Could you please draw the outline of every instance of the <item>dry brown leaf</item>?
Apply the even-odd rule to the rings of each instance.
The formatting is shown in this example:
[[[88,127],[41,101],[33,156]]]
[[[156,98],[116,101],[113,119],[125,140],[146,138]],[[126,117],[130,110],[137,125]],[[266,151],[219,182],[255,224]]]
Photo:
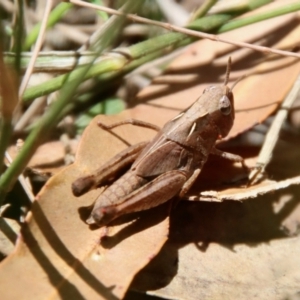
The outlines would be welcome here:
[[[143,103],[133,108],[133,117],[140,119],[162,126],[165,122],[193,103],[202,93],[205,87],[212,84],[223,84],[228,56],[232,57],[233,62],[229,86],[243,75],[249,75],[234,88],[236,115],[235,123],[228,137],[234,137],[266,119],[278,106],[290,89],[300,71],[300,63],[296,58],[282,57],[268,57],[248,49],[240,49],[234,50],[234,46],[205,40],[201,40],[192,45],[170,65],[165,75],[155,79],[151,85],[140,92],[137,99]],[[261,44],[270,47],[284,48],[288,47],[292,48],[300,43],[299,35],[300,29],[298,13],[294,13],[245,27],[222,35],[229,39],[244,41],[256,41]],[[201,53],[209,48],[211,54],[209,58]],[[264,8],[269,9],[269,6]]]
[[[181,69],[184,70],[194,68],[198,66],[209,64],[219,57],[237,49],[234,45],[216,42],[205,39],[196,42],[190,46],[169,66],[169,70],[173,70],[177,71]],[[267,36],[270,40],[274,32],[278,30],[282,30],[285,26],[292,27],[294,22],[297,22],[298,17],[297,13],[293,14],[289,14],[256,23],[249,26],[239,28],[219,35],[222,38],[234,41],[241,41],[249,43],[261,43],[262,41],[266,41]],[[248,13],[242,15],[240,18],[244,18],[271,11],[271,10],[290,4],[295,3],[295,0],[280,1],[272,2]],[[248,49],[238,49],[233,57],[238,58],[247,54],[252,53],[252,50]],[[288,49],[299,45],[299,39],[297,34],[291,43],[286,47],[281,47]],[[284,34],[288,34],[287,30]],[[238,20],[239,18],[234,19]]]
[[[63,142],[59,141],[51,141],[45,143],[38,147],[38,148],[32,157],[27,166],[28,168],[32,168],[42,173],[51,172],[49,173],[53,174],[57,173],[61,168],[65,166],[66,147]],[[78,143],[78,140],[71,140],[68,145],[71,151],[67,154],[75,154]],[[17,155],[19,151],[16,146],[11,146],[8,151],[13,161]]]
[[[285,253],[290,245],[299,249],[299,238],[291,238],[280,228],[286,224],[288,228],[295,228],[288,233],[296,234],[299,220],[297,191],[287,191],[293,194],[293,198],[287,205],[281,204],[281,209],[275,209],[277,203],[286,203],[286,197],[280,197],[282,194],[260,196],[246,204],[236,202],[214,203],[182,203],[174,210],[170,241],[153,263],[156,267],[145,273],[140,273],[132,287],[145,290],[163,288],[155,294],[165,297],[184,299],[219,298],[229,295],[250,297],[266,286],[263,296],[274,298],[274,289],[278,287],[278,299],[296,292],[299,287],[296,283],[299,276],[298,269],[293,267],[291,262],[296,258],[296,250],[288,260]],[[260,73],[247,77],[235,90],[236,106],[238,110],[248,110],[237,114],[237,124],[231,136],[243,131],[266,118],[275,108],[285,95],[299,72],[299,64],[289,58],[271,59],[249,70],[249,59],[259,59],[259,55],[248,54],[240,57],[236,64],[238,71],[232,73],[233,80],[237,78],[245,71]],[[149,121],[161,125],[176,114],[196,99],[203,87],[195,87],[185,90],[183,86],[191,86],[190,78],[181,85],[177,78],[173,78],[176,85],[155,84],[141,93],[142,101],[148,102],[132,109],[127,116]],[[217,181],[211,179],[209,172],[204,170],[190,195],[196,195],[209,188],[223,190],[229,186],[224,185],[224,176]],[[222,57],[209,66],[202,66],[201,71],[206,82],[213,83],[224,74],[225,66],[224,58]],[[242,169],[224,162],[217,162],[214,175],[221,173],[234,185],[232,178],[242,176]],[[269,258],[277,266],[273,274],[270,270]],[[142,136],[140,141],[145,139],[144,129],[137,130]],[[284,274],[288,274],[287,281],[280,284]],[[156,100],[150,100],[161,94],[168,94]],[[293,210],[293,217],[289,219],[287,211]],[[248,245],[257,244],[254,252]],[[243,191],[255,190],[255,186]],[[255,261],[255,256],[260,256],[259,260]],[[215,162],[211,161],[205,169]],[[117,129],[121,135],[123,129]],[[264,111],[260,106],[267,106]],[[262,242],[270,243],[267,247]],[[175,265],[179,258],[179,266]],[[163,78],[156,80],[162,82]],[[223,167],[223,172],[218,171]],[[236,250],[236,255],[231,249]],[[207,244],[209,248],[205,251]]]
[[[191,203],[182,201],[173,211],[170,239],[161,252],[145,270],[137,275],[132,287],[143,290],[160,289],[153,293],[163,297],[181,299],[216,299],[231,295],[233,299],[238,297],[248,299],[257,294],[264,298],[281,299],[286,296],[295,294],[299,289],[299,263],[292,263],[297,259],[300,248],[300,240],[296,236],[300,221],[299,188],[293,188],[285,191],[257,197],[244,203],[229,201],[222,203]],[[208,162],[192,192],[197,193],[202,189],[212,188],[224,190],[224,182],[242,174],[242,170],[226,161],[215,157]],[[280,178],[285,167],[285,176],[290,176],[300,169],[296,162],[300,162],[298,144],[294,144],[295,152],[289,151],[288,157],[282,158],[281,153],[288,153],[286,143],[282,143],[276,153],[275,159],[270,167],[273,176]],[[89,144],[82,142],[81,146],[91,148],[78,157],[83,168],[80,172],[87,172],[86,165],[90,168],[95,168],[94,162],[99,153],[95,146],[97,142],[95,132],[100,129],[93,127],[89,127],[85,134],[90,136]],[[152,137],[155,133],[146,129],[139,128],[134,132],[135,141],[130,140],[131,143],[146,140]],[[105,124],[132,117],[131,111],[125,112],[120,118],[110,117],[102,119]],[[136,127],[127,125],[115,129],[116,133],[123,137]],[[103,144],[110,143],[111,139],[116,139],[107,132],[104,136]],[[86,196],[91,203],[95,196],[89,192]],[[126,147],[121,141],[117,141],[122,149]],[[143,216],[144,217],[152,212],[147,211]],[[94,268],[92,263],[88,268]],[[119,261],[121,265],[125,262]]]
[[[90,172],[120,150],[127,146],[117,138],[99,128],[96,123],[101,118],[97,117],[93,120],[83,135],[78,151],[76,163],[70,166],[51,178],[38,197],[38,201],[34,202],[31,213],[24,224],[21,237],[13,254],[1,263],[0,268],[1,299],[41,299],[48,298],[55,299],[59,298],[80,299],[115,299],[123,297],[134,275],[157,254],[167,238],[168,231],[167,206],[163,206],[153,210],[134,222],[125,223],[111,227],[101,246],[99,242],[104,229],[91,230],[79,217],[85,213],[84,207],[91,205],[100,191],[95,190],[80,198],[75,198],[71,192],[71,183],[85,172]],[[134,128],[123,127],[119,129],[122,137],[132,143],[147,137],[147,132],[142,134]],[[127,111],[122,116],[109,118],[110,122],[128,117]],[[107,122],[107,118],[101,117],[102,122]]]

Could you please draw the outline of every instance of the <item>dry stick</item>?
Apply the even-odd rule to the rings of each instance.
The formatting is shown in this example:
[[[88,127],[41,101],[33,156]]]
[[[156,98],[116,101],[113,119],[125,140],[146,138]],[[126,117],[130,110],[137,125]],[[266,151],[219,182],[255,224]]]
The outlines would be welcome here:
[[[51,11],[52,5],[53,0],[47,0],[46,3],[45,10],[42,21],[40,29],[38,36],[32,55],[31,59],[29,63],[25,74],[19,90],[19,104],[22,100],[22,97],[27,85],[33,69],[34,67],[35,62],[37,58],[43,42],[49,16]]]
[[[32,53],[32,56],[30,60],[21,84],[19,91],[19,101],[17,109],[21,106],[22,101],[22,97],[25,91],[31,75],[34,68],[34,65],[39,54],[40,49],[41,49],[44,38],[45,32],[47,28],[47,24],[48,20],[51,10],[53,2],[52,0],[47,0],[45,9],[40,29],[34,49]],[[29,110],[25,111],[28,113],[23,114],[20,118],[15,126],[14,130],[17,131],[22,129],[27,124],[29,120],[41,106],[36,103],[41,104],[45,102],[43,100],[37,99],[34,106]]]
[[[277,182],[275,181],[270,181],[268,184],[256,187],[255,189],[247,189],[243,191],[229,194],[226,194],[226,191],[224,192],[209,191],[201,192],[199,196],[189,196],[185,198],[186,200],[195,201],[221,202],[226,200],[237,201],[241,201],[248,200],[264,195],[271,193],[294,186],[300,185],[300,176],[296,176],[288,179]]]
[[[269,130],[266,136],[264,143],[257,160],[255,168],[252,171],[249,176],[249,182],[252,183],[259,181],[264,172],[266,167],[269,163],[272,157],[272,153],[278,139],[279,134],[281,127],[287,116],[288,112],[297,96],[299,92],[300,88],[300,75],[299,75],[292,88],[288,95],[287,95],[275,117]]]
[[[222,38],[217,35],[210,34],[198,31],[188,29],[162,22],[150,20],[136,15],[131,14],[127,14],[116,10],[101,6],[95,5],[77,0],[69,0],[69,2],[78,5],[106,12],[106,13],[116,15],[123,16],[132,21],[152,25],[158,26],[170,31],[174,31],[182,33],[191,36],[199,38],[205,38],[213,41],[226,43],[229,44],[244,48],[248,48],[257,51],[265,53],[271,53],[280,55],[284,56],[288,56],[300,58],[300,54],[282,50],[267,47],[263,46],[253,45],[248,43],[229,40]]]
[[[32,121],[34,116],[36,116],[37,112],[37,111],[41,110],[41,108],[45,106],[46,100],[46,96],[42,96],[33,100],[33,101],[23,114],[20,117],[20,118],[14,128],[14,132],[23,131],[26,126]]]

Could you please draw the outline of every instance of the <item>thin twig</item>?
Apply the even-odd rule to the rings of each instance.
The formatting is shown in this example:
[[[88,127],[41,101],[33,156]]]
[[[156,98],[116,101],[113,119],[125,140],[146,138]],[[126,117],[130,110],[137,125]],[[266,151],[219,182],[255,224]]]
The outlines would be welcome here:
[[[201,192],[199,196],[190,196],[184,199],[186,200],[195,201],[222,202],[227,200],[236,201],[243,201],[248,200],[264,195],[288,188],[294,186],[300,185],[300,176],[296,176],[288,179],[277,182],[278,181],[269,181],[267,184],[259,186],[256,188],[248,188],[239,192],[230,193],[213,191],[209,191]]]
[[[40,97],[35,99],[31,104],[27,110],[21,115],[14,128],[14,132],[18,132],[23,130],[34,118],[32,117],[36,116],[37,112],[43,109],[41,108],[44,107],[46,102],[46,97],[44,96],[45,97]]]
[[[19,102],[18,107],[22,101],[22,97],[28,83],[28,82],[33,70],[35,62],[38,56],[40,50],[42,46],[49,16],[51,11],[53,1],[51,0],[47,0],[43,17],[40,29],[38,36],[32,55],[31,59],[26,70],[26,72],[23,78],[23,80],[20,86],[19,93]]]
[[[250,183],[261,179],[261,176],[264,172],[266,167],[269,163],[272,157],[272,154],[279,136],[279,133],[281,129],[282,125],[286,118],[289,111],[299,92],[300,88],[300,75],[299,75],[288,95],[286,97],[277,113],[267,134],[256,163],[255,167],[249,175],[249,179]]]
[[[300,54],[282,50],[261,46],[251,44],[243,42],[228,40],[220,37],[220,36],[192,30],[188,29],[162,22],[152,20],[135,15],[131,14],[127,14],[113,9],[88,3],[78,0],[69,0],[70,3],[76,4],[81,6],[95,9],[106,12],[106,13],[116,15],[123,16],[132,21],[152,25],[158,26],[170,31],[174,31],[182,33],[191,36],[199,38],[205,38],[213,41],[226,43],[240,47],[248,48],[259,52],[276,54],[284,56],[288,56],[300,58]]]

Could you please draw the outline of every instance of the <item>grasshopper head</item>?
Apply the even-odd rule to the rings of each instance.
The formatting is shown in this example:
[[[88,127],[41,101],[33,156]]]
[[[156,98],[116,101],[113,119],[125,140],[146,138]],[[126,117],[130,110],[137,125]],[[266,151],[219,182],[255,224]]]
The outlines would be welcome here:
[[[234,112],[234,99],[232,91],[227,85],[223,86],[210,86],[205,89],[201,97],[197,101],[194,105],[194,110],[198,112],[198,115],[203,116],[208,120],[208,126],[220,137],[226,137],[233,125],[235,113]]]

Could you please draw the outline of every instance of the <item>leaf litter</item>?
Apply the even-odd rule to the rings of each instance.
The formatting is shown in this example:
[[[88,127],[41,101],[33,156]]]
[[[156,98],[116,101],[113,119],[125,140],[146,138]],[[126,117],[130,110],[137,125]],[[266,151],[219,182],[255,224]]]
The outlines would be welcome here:
[[[1,281],[2,298],[6,299],[55,298],[66,297],[90,299],[96,297],[100,299],[114,299],[123,297],[134,275],[156,255],[167,238],[168,230],[167,207],[155,212],[134,222],[113,226],[106,234],[104,229],[91,230],[80,217],[82,209],[84,215],[84,207],[90,206],[99,193],[99,189],[77,199],[72,195],[70,183],[84,172],[91,172],[96,165],[100,165],[126,145],[102,130],[96,125],[99,117],[94,119],[82,138],[78,151],[76,163],[66,168],[50,179],[39,195],[32,207],[32,211],[28,216],[15,250],[1,265],[1,272],[5,275]],[[135,143],[139,139],[147,137],[134,129],[130,130],[122,128],[119,133],[131,143]],[[14,289],[15,278],[18,278],[18,289]],[[105,235],[104,243],[100,244],[101,235]],[[33,289],[25,288],[35,281]],[[34,270],[30,276],[26,275],[29,270]],[[112,117],[116,121],[123,117]],[[103,117],[103,122],[107,122],[107,117]],[[123,118],[129,114],[125,111]]]
[[[299,269],[297,255],[299,249],[298,226],[300,217],[298,200],[299,188],[295,187],[272,194],[264,195],[243,203],[232,201],[221,203],[191,202],[182,201],[172,210],[170,232],[168,220],[169,204],[136,215],[137,219],[116,220],[108,229],[91,229],[83,222],[86,208],[91,205],[101,190],[95,190],[77,199],[72,196],[70,187],[74,179],[90,173],[115,154],[126,148],[126,144],[116,137],[100,129],[96,124],[100,120],[106,124],[130,118],[135,118],[161,125],[185,108],[201,94],[205,86],[217,82],[222,84],[227,58],[230,54],[234,61],[231,77],[232,83],[243,74],[251,74],[234,88],[236,111],[236,121],[229,138],[234,137],[266,119],[279,105],[299,73],[299,63],[290,58],[272,58],[267,60],[260,54],[242,50],[234,50],[227,45],[222,49],[222,44],[210,42],[213,55],[202,62],[182,67],[182,58],[178,58],[179,66],[174,62],[166,73],[149,87],[142,91],[138,97],[141,104],[117,116],[95,117],[83,134],[74,164],[66,168],[51,178],[38,196],[27,219],[14,251],[0,266],[2,291],[5,299],[26,298],[61,298],[65,297],[114,299],[123,297],[135,274],[147,265],[135,278],[131,288],[142,290],[159,289],[155,294],[166,298],[189,299],[208,299],[229,295],[246,298],[253,297],[256,293],[276,299],[291,295],[299,290]],[[224,184],[224,177],[212,182],[219,173],[235,178],[243,175],[242,168],[223,162],[210,160],[207,166],[215,166],[203,171],[200,180],[208,185],[194,187],[190,196],[197,196],[208,187],[220,191],[233,186],[247,190],[239,181]],[[252,37],[259,43],[264,43],[271,47],[280,47],[280,43],[288,30],[300,30],[295,24],[298,14],[277,18],[276,40],[261,38],[268,33],[259,28],[260,37]],[[131,144],[150,139],[156,134],[149,130],[127,125],[113,130]],[[192,59],[201,56],[201,44],[208,41],[199,41],[186,50]],[[246,30],[247,34],[253,30],[242,29],[225,35],[236,34],[235,40],[244,40]],[[248,161],[253,163],[257,154],[255,148]],[[184,80],[184,76],[191,78],[192,73],[194,80]],[[248,153],[240,146],[240,153]],[[14,287],[18,277],[18,290]],[[27,289],[35,282],[34,289]],[[28,269],[34,271],[28,277]],[[170,84],[170,73],[174,83]]]

